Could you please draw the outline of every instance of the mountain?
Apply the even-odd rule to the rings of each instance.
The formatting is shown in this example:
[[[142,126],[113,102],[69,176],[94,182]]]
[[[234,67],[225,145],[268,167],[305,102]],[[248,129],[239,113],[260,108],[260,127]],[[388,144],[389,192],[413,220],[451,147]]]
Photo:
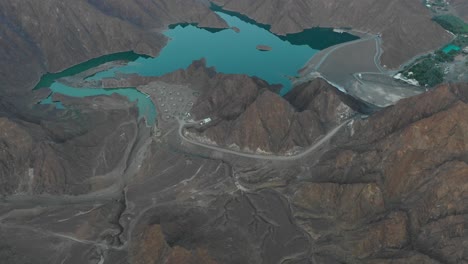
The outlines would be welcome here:
[[[337,0],[326,1],[314,0],[301,0],[292,2],[277,0],[262,0],[253,2],[248,0],[215,0],[214,2],[226,9],[235,11],[246,15],[260,23],[271,25],[272,32],[282,35],[299,32],[305,29],[315,27],[335,27],[352,28],[358,31],[369,32],[375,34],[382,33],[383,44],[382,64],[394,69],[414,56],[436,49],[450,41],[451,36],[431,20],[430,11],[419,1],[407,1],[403,0],[391,1],[367,0],[349,2]]]
[[[444,85],[426,94],[403,100],[397,104],[374,115],[367,120],[359,121],[353,125],[352,135],[348,141],[325,154],[308,176],[312,183],[302,186],[295,195],[301,221],[317,239],[319,250],[330,254],[330,244],[336,243],[341,246],[332,246],[343,258],[349,254],[361,259],[375,259],[375,263],[387,263],[378,259],[398,256],[402,263],[465,263],[468,259],[465,249],[468,240],[465,225],[467,219],[465,213],[468,198],[466,179],[468,172],[468,140],[467,135],[468,124],[465,116],[468,112],[468,85]],[[353,243],[346,242],[351,236],[359,236],[357,240],[352,239]],[[327,222],[325,226],[314,226],[311,222],[323,223]],[[411,257],[406,256],[412,250]],[[415,257],[422,254],[427,257]]]
[[[259,161],[249,158],[223,156],[221,164],[215,155],[207,158],[186,156],[194,150],[187,145],[184,149],[189,152],[166,152],[161,145],[149,156],[136,181],[128,186],[128,204],[135,204],[148,194],[170,202],[155,202],[136,224],[133,256],[144,259],[143,263],[166,263],[176,252],[196,262],[199,254],[211,261],[222,263],[279,263],[287,256],[291,263],[463,263],[468,260],[465,249],[468,238],[466,230],[467,188],[467,124],[468,101],[467,84],[459,85],[443,85],[426,94],[404,100],[363,120],[357,120],[337,134],[322,151],[295,161]],[[175,177],[190,179],[179,185],[167,183]],[[196,173],[187,171],[187,166],[199,167]],[[242,189],[229,189],[229,180]],[[190,157],[191,163],[176,158]],[[150,251],[144,245],[154,245]],[[157,181],[164,185],[156,187]],[[226,193],[219,186],[224,186]]]
[[[1,121],[2,192],[0,234],[7,239],[0,242],[0,255],[10,263],[59,263],[69,257],[69,263],[167,263],[279,263],[287,257],[294,263],[439,263],[462,263],[468,261],[465,250],[468,237],[466,230],[468,140],[467,135],[468,87],[465,83],[441,86],[425,94],[403,100],[364,119],[355,118],[315,152],[293,161],[265,161],[234,156],[219,156],[178,140],[177,122],[165,124],[169,127],[164,134],[150,136],[149,129],[136,124],[136,109],[119,96],[78,99],[60,97],[61,102],[78,110],[55,116],[53,110],[47,118],[18,113]],[[284,99],[271,92],[275,88],[258,79],[240,75],[219,74],[196,61],[191,67],[160,77],[165,82],[188,83],[201,93],[193,113],[202,117],[209,113],[218,113],[219,123],[210,129],[222,129],[221,124],[236,124],[221,132],[229,134],[257,135],[259,127],[250,122],[266,121],[266,129],[280,125],[308,112],[306,122],[317,122],[309,127],[290,127],[291,136],[304,135],[304,129],[323,129],[323,133],[342,121],[335,119],[343,105],[355,104],[321,79],[302,84]],[[268,145],[278,149],[283,146],[272,130]],[[248,142],[257,146],[263,142],[260,137]],[[34,246],[40,250],[23,250]]]
[[[2,1],[0,5],[0,31],[4,37],[0,38],[0,45],[4,51],[0,56],[0,76],[2,80],[1,89],[2,93],[28,90],[37,83],[41,75],[47,72],[57,72],[79,63],[104,55],[119,52],[132,50],[138,53],[156,56],[166,42],[166,38],[159,32],[170,24],[181,22],[198,22],[205,26],[220,27],[225,26],[224,22],[208,9],[208,5],[199,1],[161,1],[155,2],[146,0],[136,1],[126,1],[46,0],[41,2],[30,0]]]
[[[75,110],[56,113],[50,106],[39,108],[41,115],[17,112],[1,119],[2,129],[1,144],[2,148],[0,172],[0,180],[3,184],[0,190],[0,195],[5,196],[20,193],[33,194],[51,194],[58,195],[63,194],[76,195],[91,192],[96,181],[104,186],[112,184],[120,178],[131,150],[137,140],[138,129],[137,110],[122,96],[99,97],[95,99],[102,104],[96,108],[89,107],[93,101],[82,101],[62,96],[61,100],[67,105],[71,106]]]
[[[360,105],[357,101],[339,91],[320,78],[298,86],[290,93],[283,98],[276,93],[277,88],[269,85],[265,82],[254,77],[218,73],[213,69],[207,69],[204,60],[194,62],[187,70],[180,70],[162,77],[161,80],[172,83],[190,83],[193,89],[197,89],[201,93],[191,111],[196,121],[210,117],[214,121],[206,127],[189,129],[189,136],[198,140],[212,142],[217,145],[253,153],[292,153],[309,146],[320,136],[334,128],[347,118],[355,113],[353,109],[358,109]]]
[[[226,27],[225,23],[210,10],[207,2],[194,0],[188,1],[158,1],[140,0],[130,1],[114,0],[110,1],[92,0],[65,1],[49,0],[40,2],[30,0],[2,1],[0,8],[1,23],[0,30],[3,36],[0,40],[4,51],[0,61],[1,65],[2,91],[16,92],[34,86],[44,72],[56,72],[92,58],[116,52],[132,50],[141,54],[156,55],[164,45],[166,40],[159,32],[171,24],[183,22],[196,23],[208,27]],[[430,13],[417,1],[398,1],[386,2],[370,0],[356,2],[349,6],[345,2],[297,1],[292,4],[272,0],[256,1],[254,5],[245,1],[214,1],[230,10],[235,10],[246,14],[262,23],[271,24],[273,32],[281,34],[297,32],[315,26],[352,27],[357,30],[383,34],[383,64],[394,68],[413,56],[438,47],[448,42],[450,36],[437,25],[430,21]],[[282,10],[279,16],[271,11],[273,7],[277,10]],[[17,72],[24,73],[19,78]]]
[[[190,138],[180,137],[179,121],[159,115],[157,127],[149,127],[139,119],[136,104],[117,94],[82,98],[53,95],[66,107],[62,109],[36,103],[50,93],[49,89],[32,90],[42,74],[48,71],[58,71],[85,60],[113,52],[131,50],[155,56],[167,41],[160,31],[170,24],[182,22],[198,23],[207,27],[226,26],[209,10],[207,1],[119,0],[12,0],[0,2],[0,203],[0,259],[2,263],[17,264],[47,263],[56,264],[280,263],[359,264],[402,263],[468,263],[468,184],[468,84],[446,84],[383,109],[374,109],[342,93],[322,79],[315,79],[298,85],[283,98],[277,94],[279,88],[255,77],[219,73],[201,60],[184,69],[160,77],[120,76],[107,82],[155,89],[149,96],[160,93],[158,84],[172,85],[195,100],[191,113],[195,120],[211,117],[214,121],[204,127],[183,130]],[[275,33],[295,32],[315,25],[346,26],[383,33],[386,64],[395,66],[411,56],[442,44],[449,39],[444,32],[429,20],[429,15],[419,1],[272,1],[219,1],[227,8],[245,13],[260,22],[271,23]],[[281,156],[313,147],[299,158]],[[259,153],[249,155],[232,151],[237,149]]]

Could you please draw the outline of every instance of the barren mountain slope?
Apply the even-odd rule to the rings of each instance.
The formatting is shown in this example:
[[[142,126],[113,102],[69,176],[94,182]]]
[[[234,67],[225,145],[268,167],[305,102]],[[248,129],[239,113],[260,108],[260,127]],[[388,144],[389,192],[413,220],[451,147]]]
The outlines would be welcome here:
[[[0,75],[2,82],[0,88],[3,92],[31,88],[44,72],[57,72],[84,61],[107,54],[131,50],[141,54],[156,55],[166,42],[166,38],[155,29],[162,29],[169,24],[180,22],[199,22],[203,25],[216,27],[223,26],[223,22],[214,14],[210,12],[207,5],[199,1],[191,1],[189,5],[171,1],[152,1],[148,0],[132,1],[108,1],[104,2],[97,0],[92,1],[78,0],[46,0],[42,1],[26,0],[17,1],[0,1],[0,32],[4,37],[0,38],[0,46],[5,52],[0,52]]]
[[[95,56],[128,49],[155,55],[165,41],[154,29],[181,20],[207,25],[218,21],[206,12],[205,1],[195,0],[185,7],[183,1],[135,0],[74,0],[0,0],[0,211],[0,262],[11,264],[49,263],[54,264],[157,264],[180,263],[207,264],[226,263],[411,264],[468,263],[468,84],[442,85],[427,93],[404,100],[365,119],[357,117],[314,151],[294,161],[257,159],[206,148],[179,138],[178,121],[170,119],[156,130],[139,123],[135,105],[119,95],[78,98],[55,95],[67,109],[56,109],[51,105],[34,105],[34,96],[47,94],[47,90],[29,91],[44,71],[60,69]],[[243,75],[221,74],[197,61],[190,67],[161,77],[141,77],[141,82],[161,81],[189,85],[199,97],[192,110],[195,118],[213,117],[213,122],[202,131],[191,130],[195,137],[204,136],[224,147],[234,144],[244,148],[284,153],[295,147],[306,147],[339,123],[359,105],[319,78],[301,85],[283,98],[272,92],[277,90],[261,80]],[[265,1],[238,0],[254,13],[258,3],[268,10],[275,7],[289,15],[278,16],[277,29],[310,27],[315,21],[291,22],[296,18],[322,12],[324,20],[334,7],[338,9],[337,19],[365,20],[363,27],[376,20],[382,28],[387,27],[385,41],[388,45],[393,22],[398,21],[406,27],[395,27],[394,44],[404,45],[412,31],[405,26],[410,23],[391,10],[419,13],[417,1],[326,1],[312,10],[312,1],[276,1],[272,7]],[[435,45],[434,38],[446,39],[438,28],[429,23],[427,29],[432,31],[428,45]],[[24,96],[4,96],[6,89],[27,91]],[[176,15],[171,3],[187,11]],[[421,27],[416,39],[427,37],[425,29]],[[350,11],[364,7],[363,13]],[[390,18],[387,26],[381,21]],[[364,12],[374,15],[369,19]]]
[[[170,24],[186,22],[187,23],[196,23],[202,27],[219,27],[226,26],[225,22],[209,9],[207,2],[196,0],[157,0],[159,1],[143,0],[126,1],[120,0],[88,0],[88,2],[106,14],[118,17],[131,23],[151,29],[164,29]]]
[[[149,259],[148,263],[163,263],[162,259],[168,259],[180,254],[188,258],[194,258],[176,247],[191,248],[191,254],[197,254],[202,247],[205,256],[210,256],[221,263],[279,263],[288,255],[293,263],[323,263],[327,264],[346,263],[370,264],[385,263],[465,263],[468,259],[466,249],[468,241],[466,212],[468,204],[467,166],[468,142],[467,136],[468,124],[465,117],[468,113],[466,85],[440,86],[433,92],[402,101],[395,106],[388,108],[366,120],[357,121],[334,139],[329,149],[317,160],[310,156],[296,162],[256,162],[251,159],[241,161],[224,157],[235,181],[246,190],[219,196],[206,204],[204,199],[220,189],[214,186],[205,196],[189,187],[189,194],[178,192],[177,199],[197,194],[196,207],[161,204],[147,213],[137,225],[134,236],[145,239],[134,239],[132,249],[139,258]],[[143,196],[138,188],[151,188],[152,177],[147,177],[147,183],[130,185],[130,194]],[[283,218],[285,204],[290,207],[291,218]],[[221,178],[225,168],[217,166],[215,177]],[[194,182],[204,182],[209,173],[202,177],[193,177]],[[145,245],[154,245],[155,251],[139,249]],[[178,164],[166,167],[172,171],[184,166]],[[161,168],[141,175],[158,175]],[[144,169],[160,165],[147,162]],[[162,155],[147,160],[161,160]],[[271,115],[280,116],[276,110]],[[181,177],[178,172],[171,177]],[[227,257],[226,252],[236,253]],[[305,240],[303,232],[309,234]]]
[[[26,113],[26,118],[18,113],[13,115],[9,118],[5,117],[0,118],[1,129],[0,134],[0,181],[3,185],[0,189],[0,196],[18,193],[35,194],[69,194],[73,195],[82,194],[117,183],[126,168],[126,161],[137,139],[139,129],[136,108],[123,97],[114,95],[110,97],[97,97],[90,101],[63,97],[59,99],[73,109],[58,111],[46,106],[34,108],[40,115]],[[97,103],[102,104],[94,108],[90,106]]]
[[[162,77],[161,79],[167,82],[191,83],[193,88],[200,89],[200,95],[191,111],[197,120],[209,117],[214,121],[206,127],[199,129],[190,129],[191,136],[203,140],[207,140],[225,147],[231,147],[250,152],[286,153],[296,149],[308,147],[321,135],[332,129],[355,112],[349,107],[357,108],[358,103],[338,91],[323,80],[319,79],[300,85],[284,98],[274,93],[275,87],[271,87],[265,82],[254,77],[218,73],[213,69],[207,69],[203,60],[195,62],[186,70],[180,70]]]
[[[450,3],[453,7],[459,16],[463,18],[466,21],[464,22],[468,22],[468,1],[464,0],[451,0]]]
[[[390,1],[370,0],[352,1],[330,0],[300,0],[296,1],[268,0],[251,1],[247,0],[217,0],[213,2],[223,5],[225,9],[241,12],[261,23],[272,25],[272,32],[283,34],[298,32],[304,29],[318,26],[323,27],[351,27],[357,30],[382,34],[383,40],[383,49],[382,64],[393,68],[398,66],[415,55],[429,51],[445,44],[450,40],[450,35],[439,26],[431,21],[431,13],[417,0],[402,0]]]
[[[311,172],[310,179],[315,183],[301,187],[299,192],[295,194],[297,206],[308,211],[299,210],[304,225],[310,228],[311,234],[326,234],[327,238],[317,240],[321,252],[331,253],[329,246],[334,243],[342,245],[341,249],[336,248],[336,256],[351,254],[358,259],[376,259],[400,256],[406,250],[413,250],[432,258],[424,260],[408,259],[401,263],[464,263],[468,261],[466,249],[468,245],[467,221],[468,191],[467,179],[468,175],[468,125],[466,117],[468,113],[468,101],[467,84],[442,86],[433,91],[423,95],[403,100],[393,107],[388,108],[366,120],[356,122],[351,139],[326,154]],[[374,230],[375,225],[373,219],[394,217],[401,215],[388,223],[383,236]],[[343,237],[358,235],[348,229],[362,231],[362,237],[352,243],[343,241]],[[358,200],[348,197],[363,183],[373,183],[363,189]],[[318,221],[327,219],[327,227],[318,228],[309,221]],[[331,202],[325,199],[320,194],[331,197]],[[404,249],[397,253],[396,249]]]

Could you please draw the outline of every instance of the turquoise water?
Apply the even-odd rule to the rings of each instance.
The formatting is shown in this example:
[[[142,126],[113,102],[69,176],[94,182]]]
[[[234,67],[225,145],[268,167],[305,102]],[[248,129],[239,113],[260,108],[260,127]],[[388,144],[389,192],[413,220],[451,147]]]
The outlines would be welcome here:
[[[133,61],[143,56],[132,52],[122,52],[103,56],[81,63],[69,68],[57,73],[49,73],[42,76],[40,81],[34,89],[38,89],[48,87],[53,84],[56,80],[61,78],[71,76],[85,71],[101,65],[108,62],[117,61]]]
[[[461,48],[455,45],[451,44],[449,45],[448,45],[442,49],[444,53],[448,53],[452,51],[459,51]]]
[[[152,101],[144,94],[133,88],[104,89],[86,88],[74,88],[63,84],[58,82],[54,82],[49,88],[55,93],[64,94],[68,96],[81,98],[90,96],[105,95],[110,95],[116,93],[126,97],[132,102],[137,102],[137,106],[139,111],[139,116],[140,118],[144,117],[148,125],[153,126],[156,118],[156,109]],[[52,94],[47,98],[39,102],[42,104],[48,104],[55,103],[57,109],[64,109],[63,103],[59,102],[53,102],[52,99]]]
[[[186,24],[176,26],[164,33],[170,40],[157,58],[140,58],[124,66],[111,69],[97,74],[90,79],[98,80],[103,78],[114,77],[116,72],[127,73],[135,73],[145,76],[160,76],[181,69],[185,69],[195,60],[205,58],[208,66],[213,66],[220,72],[232,74],[246,74],[250,76],[256,76],[272,84],[282,84],[284,89],[280,92],[284,94],[291,89],[290,77],[296,76],[298,72],[318,50],[305,43],[301,45],[293,45],[286,39],[275,35],[266,29],[244,21],[237,17],[220,12],[215,12],[232,27],[240,28],[239,34],[232,30],[224,30],[214,33],[207,30],[198,28],[194,25]],[[270,46],[272,50],[268,52],[263,52],[256,49],[259,44]],[[322,35],[326,40],[325,35],[339,34],[326,31]],[[316,37],[320,37],[320,33]]]
[[[268,26],[262,25],[241,15],[220,10],[215,12],[232,27],[237,27],[240,32],[229,29],[224,30],[205,28],[200,28],[192,24],[173,25],[164,33],[170,40],[157,58],[141,56],[131,52],[114,54],[95,59],[75,66],[60,73],[44,75],[36,88],[50,87],[53,92],[75,97],[81,97],[101,95],[109,95],[115,93],[128,97],[130,101],[137,102],[140,117],[145,117],[149,126],[153,125],[156,117],[156,109],[150,98],[133,88],[117,89],[74,88],[55,81],[60,78],[76,74],[110,61],[119,60],[127,60],[128,64],[100,72],[88,78],[90,80],[99,80],[106,78],[114,77],[117,72],[124,73],[134,73],[144,76],[160,76],[181,69],[185,69],[195,60],[205,58],[208,66],[216,68],[218,72],[233,74],[245,74],[251,76],[256,76],[272,84],[282,84],[281,94],[287,93],[291,88],[290,77],[294,77],[310,58],[320,50],[336,44],[356,39],[358,38],[346,33],[342,34],[336,33],[331,29],[316,28],[285,36],[278,36],[270,32]],[[45,104],[55,103],[57,108],[65,108],[60,102],[53,102],[51,96],[40,103]],[[267,45],[273,49],[267,53],[256,49],[257,45]]]

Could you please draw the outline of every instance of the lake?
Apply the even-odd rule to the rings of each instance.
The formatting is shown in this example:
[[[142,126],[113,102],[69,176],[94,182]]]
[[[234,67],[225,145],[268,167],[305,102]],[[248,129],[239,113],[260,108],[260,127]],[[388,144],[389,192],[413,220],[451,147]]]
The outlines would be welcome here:
[[[201,28],[191,24],[185,24],[173,25],[164,33],[170,40],[157,57],[137,56],[133,53],[120,53],[116,55],[108,55],[73,67],[61,73],[45,75],[38,86],[50,86],[53,92],[73,96],[82,97],[118,93],[128,97],[132,101],[136,101],[140,112],[140,117],[146,117],[148,125],[153,125],[156,115],[156,110],[150,99],[133,88],[125,89],[99,89],[77,88],[70,87],[56,81],[60,77],[69,76],[109,61],[125,59],[130,62],[124,65],[105,70],[87,78],[91,80],[98,80],[115,77],[116,73],[137,74],[144,76],[160,76],[181,69],[185,69],[195,60],[205,58],[208,66],[215,67],[218,72],[230,74],[244,74],[261,78],[271,84],[279,84],[283,86],[280,94],[285,95],[292,87],[290,79],[298,75],[298,71],[320,50],[336,44],[354,40],[359,38],[347,33],[335,33],[332,29],[320,28],[307,29],[300,33],[279,36],[271,33],[267,25],[258,24],[242,15],[232,12],[222,10],[214,5],[217,14],[226,21],[229,26],[236,29],[223,29],[225,30]],[[271,51],[261,51],[256,48],[261,44],[270,47]],[[51,103],[51,99],[47,98],[41,103]],[[62,107],[57,101],[57,107]]]
[[[178,25],[163,33],[171,39],[167,45],[156,58],[141,57],[125,66],[117,67],[97,74],[90,79],[97,80],[112,77],[118,72],[125,73],[134,73],[144,76],[160,76],[177,70],[186,68],[195,60],[205,58],[209,67],[215,67],[218,72],[233,74],[244,74],[261,78],[271,84],[280,84],[284,87],[280,93],[285,94],[292,88],[290,78],[297,76],[298,72],[319,49],[323,49],[335,44],[357,39],[355,36],[345,33],[336,33],[331,29],[310,29],[301,33],[284,36],[277,36],[261,26],[243,21],[241,18],[217,11],[218,15],[227,22],[230,27],[237,28],[240,32],[230,29],[214,32],[188,24]],[[271,51],[265,52],[257,49],[257,45],[265,45],[271,47]]]

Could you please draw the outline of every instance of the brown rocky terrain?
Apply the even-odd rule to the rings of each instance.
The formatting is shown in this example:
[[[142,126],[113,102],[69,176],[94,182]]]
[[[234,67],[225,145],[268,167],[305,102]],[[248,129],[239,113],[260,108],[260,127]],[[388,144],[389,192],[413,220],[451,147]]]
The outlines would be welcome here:
[[[138,264],[155,263],[180,264],[188,263],[195,264],[214,264],[218,263],[209,256],[206,250],[198,249],[194,252],[192,252],[182,247],[176,246],[172,248],[168,245],[160,225],[155,224],[146,227],[139,236],[134,239],[138,242],[133,244],[131,260],[132,258],[132,263]]]
[[[186,6],[180,1],[42,1],[0,1],[0,94],[0,262],[11,264],[49,264],[209,263],[305,263],[329,264],[346,263],[370,264],[391,263],[468,263],[468,184],[468,84],[443,85],[427,93],[401,101],[364,119],[357,117],[317,150],[297,160],[278,161],[249,158],[193,145],[179,137],[177,122],[167,121],[159,135],[139,122],[135,105],[118,95],[76,98],[55,95],[69,110],[58,110],[46,105],[35,105],[48,91],[29,92],[43,72],[60,69],[95,56],[117,51],[134,49],[149,54],[156,53],[164,41],[158,33],[147,33],[174,22],[198,22],[207,26],[218,21],[206,11],[206,2],[196,1]],[[257,78],[217,73],[200,62],[195,62],[189,69],[177,71],[160,78],[129,77],[128,83],[139,85],[159,79],[168,83],[187,84],[200,95],[192,110],[196,118],[213,117],[214,123],[202,131],[190,130],[197,138],[201,135],[226,147],[235,144],[244,148],[283,153],[295,148],[308,146],[349,117],[350,109],[362,112],[362,105],[339,92],[320,78],[300,85],[285,97],[276,95],[277,88]],[[383,16],[397,24],[408,24],[403,7],[420,14],[419,2],[391,2],[365,6],[366,12],[385,9]],[[311,7],[300,1],[285,7],[283,1],[274,8],[294,15],[279,16],[277,30],[303,15]],[[346,16],[339,2],[323,2],[323,12],[336,8],[338,14],[358,20],[368,17],[356,12],[349,12],[349,8],[358,9],[368,2],[355,1],[348,3]],[[408,32],[393,35],[395,43],[405,42]],[[166,16],[176,6],[185,12]],[[435,37],[444,39],[438,28],[433,28]],[[6,96],[21,90],[24,96]],[[427,45],[435,45],[429,36]],[[393,10],[402,12],[400,18]]]
[[[274,33],[281,34],[296,33],[308,28],[317,27],[351,27],[359,31],[370,32],[376,34],[381,32],[383,40],[383,47],[382,64],[392,68],[397,67],[414,56],[437,48],[447,43],[450,39],[450,35],[432,21],[430,11],[425,8],[421,1],[407,1],[403,0],[391,1],[370,0],[349,2],[336,0],[329,1],[311,0],[303,0],[291,2],[279,0],[265,0],[252,2],[248,0],[216,0],[212,2],[222,5],[225,9],[236,11],[246,15],[260,23],[271,25],[271,29]]]
[[[319,136],[324,134],[352,114],[352,110],[341,101],[337,93],[321,89],[319,81],[297,88],[301,90],[313,90],[304,92],[300,96],[310,95],[302,98],[306,100],[316,100],[321,102],[311,107],[296,110],[293,105],[276,94],[269,91],[258,91],[258,95],[252,103],[246,107],[244,112],[234,119],[223,120],[215,125],[211,126],[202,132],[199,136],[205,137],[219,145],[228,147],[234,145],[243,151],[252,152],[281,153],[289,152],[299,147],[304,148],[311,145]],[[212,117],[216,111],[203,115]],[[314,111],[318,109],[327,111]]]
[[[234,177],[247,191],[239,191],[212,199],[200,192],[201,184],[209,178],[222,176],[208,174],[176,192],[180,200],[185,195],[184,188],[191,188],[202,207],[195,209],[185,206],[157,205],[140,220],[141,227],[156,230],[153,238],[146,243],[137,242],[137,253],[144,249],[144,244],[154,244],[158,250],[142,255],[154,259],[166,259],[170,256],[180,254],[179,258],[195,258],[201,247],[213,260],[223,263],[279,263],[287,257],[291,263],[464,263],[468,261],[466,250],[468,239],[466,230],[467,184],[468,125],[466,119],[468,99],[467,84],[442,86],[428,93],[402,101],[396,105],[383,110],[364,120],[357,120],[332,141],[330,146],[315,160],[310,156],[298,161],[277,164],[224,157]],[[304,97],[298,96],[295,103],[309,109],[317,107]],[[284,207],[289,205],[291,216],[290,220],[283,221]],[[204,190],[211,194],[220,190],[215,185]],[[179,163],[168,167],[171,171],[182,169]],[[282,250],[272,247],[279,241],[290,241],[281,244]],[[288,182],[277,187],[271,183],[278,180]],[[135,231],[146,239],[151,232]],[[265,93],[269,96],[267,90],[251,103],[256,104]],[[305,83],[304,87],[320,87],[315,80],[315,86]],[[270,237],[260,243],[257,236]],[[235,252],[228,260],[224,252]],[[309,89],[302,88],[297,94],[307,93]],[[295,240],[288,240],[300,228]],[[140,173],[143,180],[147,173]],[[284,245],[291,245],[287,252]]]
[[[136,25],[149,29],[165,29],[169,24],[184,23],[196,23],[201,27],[220,27],[227,26],[223,20],[210,11],[206,2],[193,0],[188,1],[178,0],[172,1],[162,0],[158,1],[138,0],[132,1],[110,0],[89,0],[88,2],[103,12],[122,19]]]
[[[463,0],[451,0],[449,2],[455,10],[458,16],[459,16],[467,22],[468,22],[468,2]]]
[[[112,184],[117,181],[125,168],[125,162],[136,139],[139,127],[136,109],[122,97],[117,96],[109,98],[99,96],[95,102],[100,102],[101,106],[96,109],[92,109],[89,103],[80,102],[75,99],[62,98],[63,102],[78,108],[70,111],[63,110],[48,117],[31,116],[25,120],[14,117],[1,119],[2,127],[1,141],[2,146],[1,171],[0,178],[3,183],[0,195],[10,195],[16,193],[41,194],[81,194],[89,192],[96,188],[103,188]],[[47,108],[42,108],[43,113],[48,112]]]
[[[32,138],[28,133],[17,124],[6,118],[0,118],[1,130],[1,147],[2,151],[0,156],[1,164],[1,189],[0,193],[5,194],[10,193],[19,186],[19,175],[23,175],[25,176],[28,174],[27,167],[23,165],[29,160],[29,154],[32,148]]]
[[[0,31],[4,37],[0,38],[0,45],[3,51],[0,56],[0,76],[2,80],[1,89],[2,93],[28,89],[37,83],[41,75],[47,72],[57,72],[84,61],[107,54],[131,50],[143,54],[155,56],[166,43],[166,38],[159,32],[169,24],[183,22],[196,22],[204,26],[219,27],[225,26],[225,23],[209,10],[208,5],[199,1],[191,1],[189,5],[186,1],[151,1],[147,0],[133,1],[101,1],[69,0],[65,1],[55,0],[38,1],[30,0],[2,1],[0,5]]]
[[[1,1],[0,6],[1,25],[0,30],[2,36],[0,44],[4,52],[0,55],[2,86],[2,93],[24,91],[33,86],[44,72],[56,72],[89,59],[116,52],[131,50],[143,54],[156,55],[164,45],[166,40],[159,32],[170,24],[183,22],[196,23],[206,27],[224,27],[225,23],[209,10],[208,1],[158,1],[140,0],[130,1],[114,0],[110,1],[94,0],[63,1],[49,0],[40,2],[29,0]],[[383,64],[394,67],[415,55],[441,46],[449,40],[449,36],[439,27],[430,21],[430,13],[417,1],[386,2],[370,0],[352,4],[349,11],[348,4],[316,1],[298,1],[293,5],[283,2],[257,1],[252,6],[249,1],[214,1],[230,9],[246,14],[262,23],[271,24],[273,32],[283,34],[297,32],[303,29],[317,26],[352,27],[359,30],[383,34],[384,44]],[[282,10],[280,15],[270,10]]]
[[[190,129],[191,135],[198,140],[212,142],[220,146],[228,147],[248,152],[273,153],[290,153],[299,148],[304,148],[311,145],[317,138],[339,124],[355,112],[351,109],[358,106],[357,102],[342,94],[323,80],[319,79],[296,87],[293,92],[287,95],[284,99],[272,91],[276,89],[261,81],[247,76],[218,74],[212,69],[205,69],[203,60],[194,64],[185,71],[178,71],[162,78],[166,81],[174,81],[190,83],[196,88],[200,89],[200,96],[192,109],[195,119],[198,120],[209,117],[215,121],[207,127],[200,129]]]
[[[120,97],[99,97],[99,112],[90,106],[98,101],[61,98],[64,103],[77,105],[82,112],[81,118],[62,116],[60,123],[52,116],[36,125],[31,117],[26,120],[2,118],[3,163],[4,201],[0,203],[0,234],[4,239],[0,244],[0,255],[11,263],[27,263],[37,259],[41,263],[115,263],[280,263],[287,259],[291,263],[465,263],[468,239],[466,226],[468,159],[467,129],[468,97],[466,84],[442,86],[425,94],[404,100],[363,120],[356,119],[352,125],[345,128],[325,147],[297,161],[272,162],[217,155],[179,141],[175,126],[157,140],[151,140],[142,128],[133,124],[136,113],[130,105],[123,105]],[[244,76],[219,74],[199,62],[187,69],[162,77],[166,82],[192,83],[200,92],[200,99],[194,107],[194,113],[201,114],[217,112],[220,123],[235,122],[250,134],[258,128],[247,118],[253,112],[262,117],[274,120],[268,126],[276,126],[277,117],[290,117],[307,111],[325,131],[337,123],[337,105],[354,103],[320,79],[300,85],[283,99],[271,92],[270,87],[260,80]],[[30,173],[25,163],[34,165],[34,171],[42,170],[31,183],[16,177],[20,173]],[[9,195],[14,191],[23,191],[29,188],[31,196]],[[268,144],[279,149],[283,142],[272,140]],[[243,98],[251,102],[242,104],[227,98]],[[63,193],[82,194],[65,199]],[[27,250],[34,243],[40,244],[37,250]],[[48,192],[52,197],[35,195]],[[114,192],[105,188],[116,185]],[[59,252],[52,250],[57,247],[64,248]]]
[[[357,122],[354,126],[354,134],[348,142],[325,154],[309,176],[313,183],[302,185],[294,195],[293,203],[299,208],[301,221],[322,247],[319,251],[330,255],[330,243],[337,243],[341,245],[337,255],[350,256],[361,261],[387,256],[403,258],[402,263],[464,263],[468,261],[466,249],[468,243],[466,223],[468,160],[467,120],[464,116],[468,113],[468,96],[466,84],[460,85],[443,86],[429,93],[402,101],[393,107],[386,109],[366,120]],[[353,237],[358,229],[360,238],[352,243],[344,242],[349,237]],[[409,255],[402,255],[403,251],[415,251]],[[427,255],[425,259],[417,260],[420,254]]]

